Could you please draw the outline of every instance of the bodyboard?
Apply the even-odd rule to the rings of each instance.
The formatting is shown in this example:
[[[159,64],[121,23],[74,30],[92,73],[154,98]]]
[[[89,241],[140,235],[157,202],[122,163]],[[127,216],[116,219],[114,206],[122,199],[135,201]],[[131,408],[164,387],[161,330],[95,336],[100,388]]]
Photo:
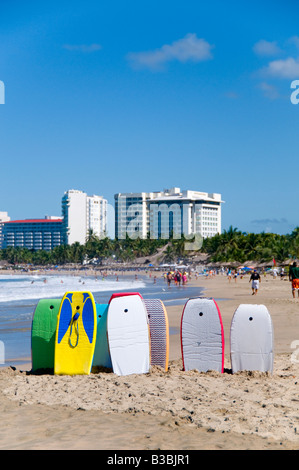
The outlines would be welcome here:
[[[97,334],[94,353],[93,362],[93,367],[101,367],[112,368],[111,358],[108,345],[107,332],[107,324],[108,304],[96,304],[97,318]]]
[[[109,349],[110,353],[113,370],[117,375],[123,375],[147,373],[149,369],[150,356],[149,331],[146,309],[140,294],[126,295],[115,295],[109,302],[108,313],[107,328]]]
[[[152,299],[148,300],[144,299],[144,303],[147,311],[149,324],[150,336],[151,365],[157,365],[162,367],[166,371],[168,370],[169,352],[169,323],[166,309],[162,301],[158,299]]]
[[[274,350],[274,335],[272,321],[271,317],[267,308],[263,305],[241,304],[236,310],[232,318],[230,334],[231,362],[233,373],[244,370],[250,371],[273,372]]]
[[[55,345],[54,370],[54,374],[66,375],[89,374],[91,369],[94,352],[97,329],[96,307],[93,295],[89,292],[74,292],[66,292],[62,300],[59,312],[57,325]]]
[[[184,370],[189,370],[196,369],[200,372],[206,372],[209,370],[214,370],[223,373],[224,369],[224,333],[221,315],[217,304],[214,299],[204,298],[191,298],[186,302],[181,319],[181,345],[183,365]]]
[[[37,305],[33,315],[31,331],[31,347],[32,369],[33,372],[44,369],[50,369],[54,370],[54,362],[55,340],[57,323],[57,319],[61,302],[61,299],[41,299]]]

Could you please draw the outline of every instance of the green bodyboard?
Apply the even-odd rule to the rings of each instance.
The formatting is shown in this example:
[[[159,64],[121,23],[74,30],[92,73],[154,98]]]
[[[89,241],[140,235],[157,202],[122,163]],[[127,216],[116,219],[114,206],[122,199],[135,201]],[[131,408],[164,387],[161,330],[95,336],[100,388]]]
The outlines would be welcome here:
[[[32,371],[35,371],[43,369],[54,369],[54,361],[55,339],[57,324],[57,319],[61,302],[61,299],[43,299],[38,302],[33,316],[31,334]]]

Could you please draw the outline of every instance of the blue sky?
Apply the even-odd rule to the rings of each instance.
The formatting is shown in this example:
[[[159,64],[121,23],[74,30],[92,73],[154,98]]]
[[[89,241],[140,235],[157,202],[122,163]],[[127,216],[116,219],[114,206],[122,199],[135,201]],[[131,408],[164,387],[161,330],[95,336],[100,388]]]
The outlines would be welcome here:
[[[41,217],[61,214],[61,198],[67,189],[77,189],[104,196],[113,206],[115,192],[156,191],[171,187],[221,193],[223,200],[223,229],[233,226],[243,231],[288,233],[299,225],[299,216],[297,207],[298,191],[299,106],[291,103],[291,82],[299,78],[299,8],[295,1],[222,1],[206,2],[196,0],[148,1],[27,1],[1,0],[0,31],[0,80],[5,84],[5,104],[0,104],[0,211],[7,211],[12,219]]]

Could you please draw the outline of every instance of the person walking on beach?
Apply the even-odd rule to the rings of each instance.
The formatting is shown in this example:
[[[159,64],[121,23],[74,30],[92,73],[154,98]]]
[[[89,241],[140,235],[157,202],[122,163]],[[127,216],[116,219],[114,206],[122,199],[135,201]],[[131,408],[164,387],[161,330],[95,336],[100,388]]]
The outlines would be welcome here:
[[[299,267],[297,267],[297,263],[295,261],[291,267],[290,265],[289,274],[289,280],[292,284],[292,293],[294,299],[296,290],[298,291],[298,298],[299,296]]]
[[[259,283],[261,280],[259,273],[258,273],[255,269],[251,275],[249,282],[252,282],[252,295],[256,295],[258,291],[259,287]]]

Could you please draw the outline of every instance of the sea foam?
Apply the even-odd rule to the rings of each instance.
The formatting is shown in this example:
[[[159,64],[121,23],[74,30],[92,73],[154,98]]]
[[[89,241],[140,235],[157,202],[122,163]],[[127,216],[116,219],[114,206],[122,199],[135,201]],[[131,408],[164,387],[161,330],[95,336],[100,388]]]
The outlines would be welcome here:
[[[145,284],[141,281],[133,280],[122,280],[118,281],[107,278],[93,278],[86,276],[79,276],[65,275],[61,276],[57,275],[0,275],[0,303],[15,301],[48,298],[59,298],[63,296],[66,291],[81,291],[86,290],[93,293],[109,291],[113,292],[144,288]]]

